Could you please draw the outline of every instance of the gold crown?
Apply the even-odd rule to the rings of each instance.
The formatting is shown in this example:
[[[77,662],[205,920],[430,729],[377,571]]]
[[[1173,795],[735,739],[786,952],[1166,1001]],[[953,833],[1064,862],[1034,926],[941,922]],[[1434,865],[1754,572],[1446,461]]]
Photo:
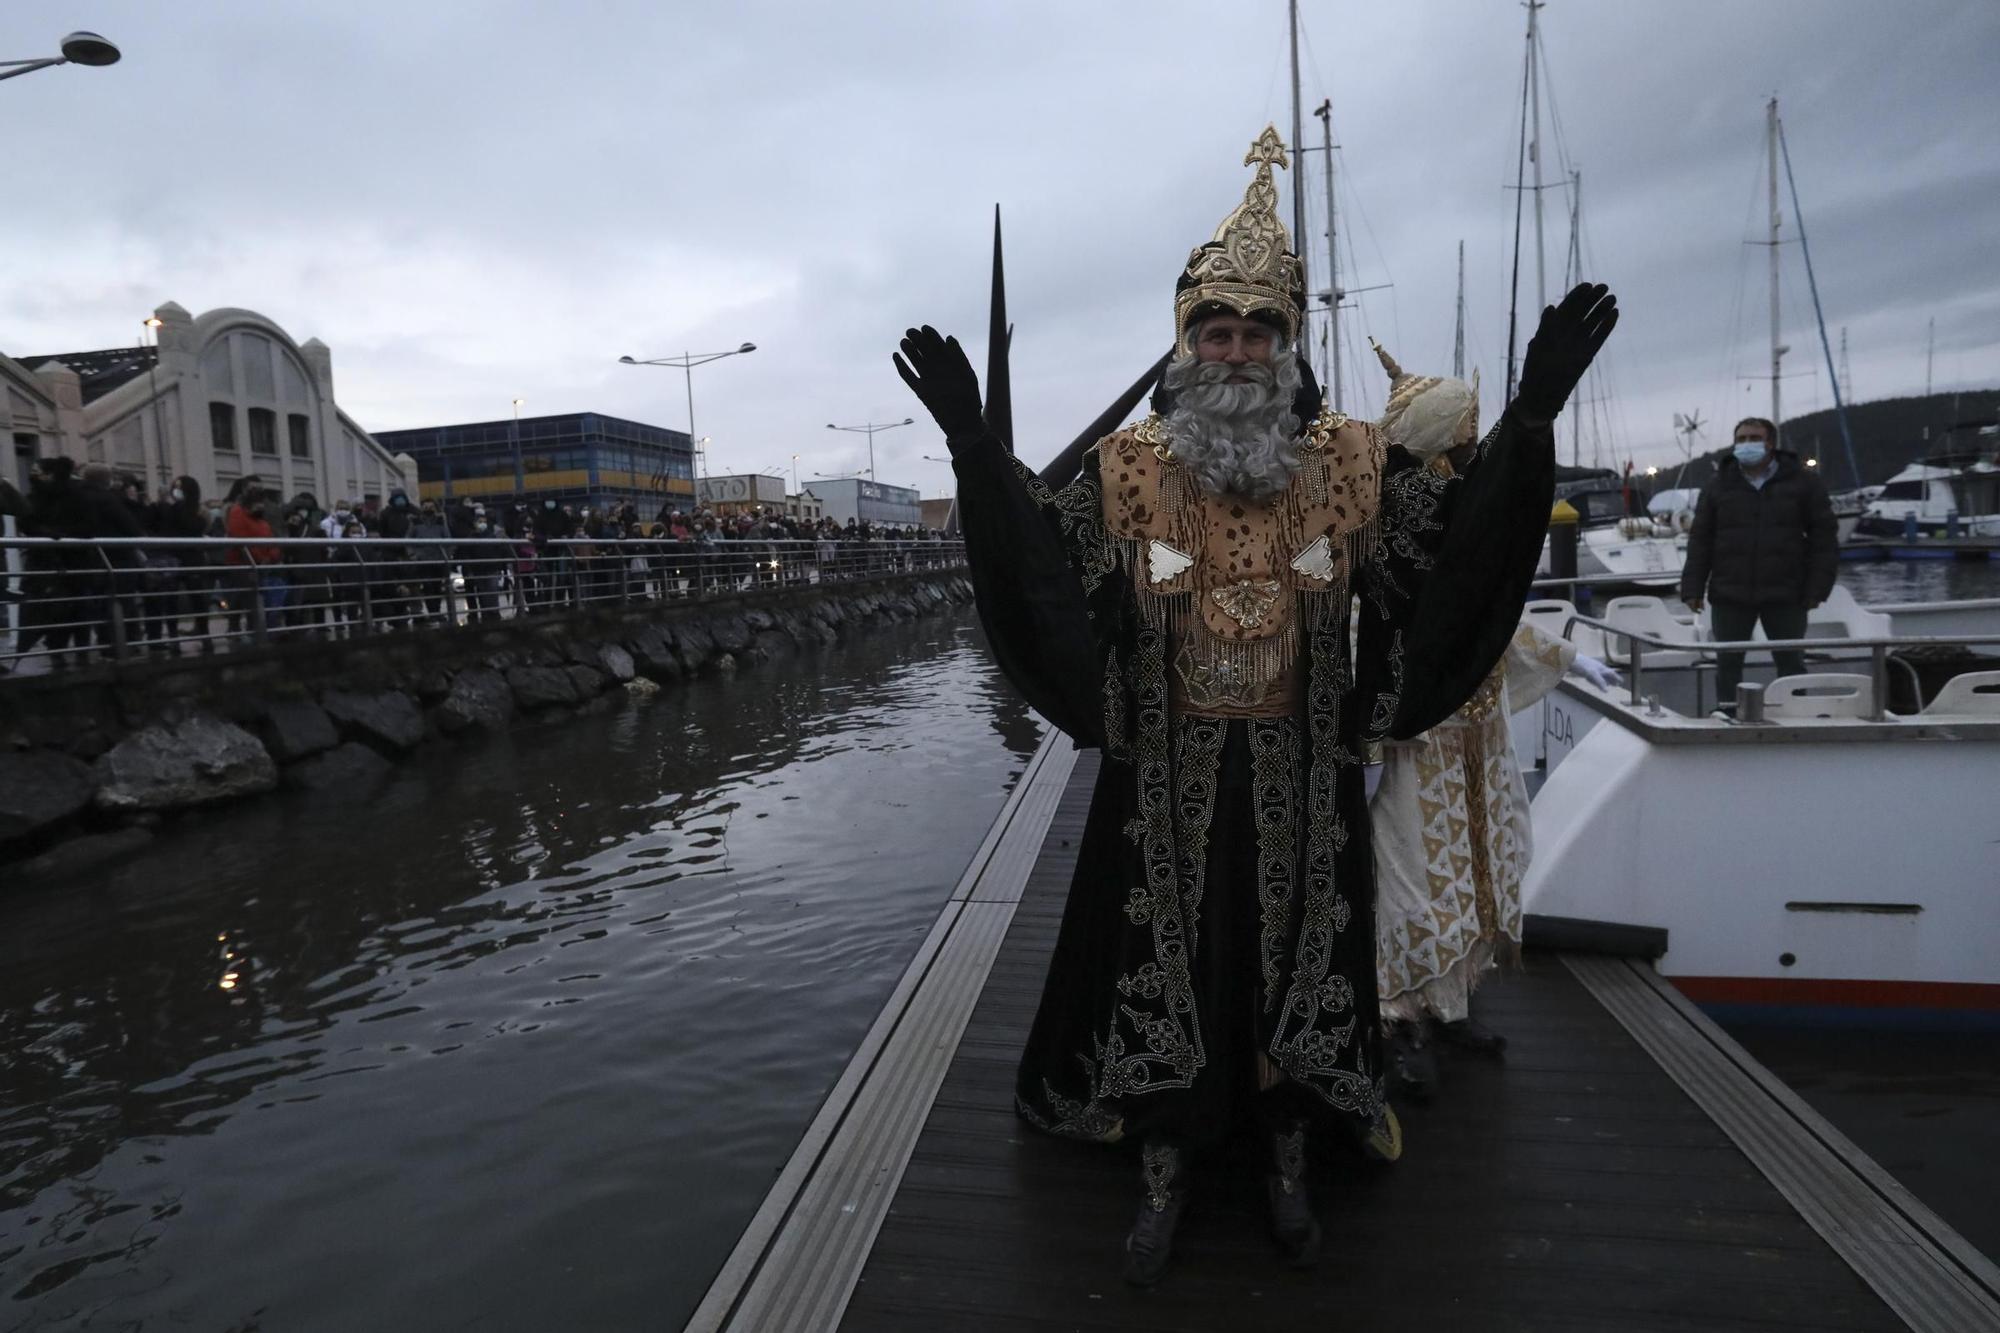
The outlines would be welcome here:
[[[1220,306],[1246,317],[1261,313],[1277,317],[1288,341],[1296,341],[1303,297],[1303,268],[1290,250],[1290,238],[1278,215],[1278,197],[1271,166],[1288,167],[1285,146],[1274,127],[1269,124],[1247,152],[1243,165],[1256,165],[1256,173],[1240,205],[1221,222],[1211,241],[1194,249],[1176,288],[1176,336],[1181,352],[1189,352],[1190,317],[1206,306]]]

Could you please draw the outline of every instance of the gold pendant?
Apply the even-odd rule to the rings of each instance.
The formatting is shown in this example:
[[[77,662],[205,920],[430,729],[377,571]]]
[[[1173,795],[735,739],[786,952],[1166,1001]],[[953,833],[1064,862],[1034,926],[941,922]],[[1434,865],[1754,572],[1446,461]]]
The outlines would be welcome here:
[[[1211,591],[1211,597],[1224,612],[1242,628],[1248,630],[1260,627],[1264,619],[1277,604],[1281,591],[1280,584],[1274,580],[1241,580]]]

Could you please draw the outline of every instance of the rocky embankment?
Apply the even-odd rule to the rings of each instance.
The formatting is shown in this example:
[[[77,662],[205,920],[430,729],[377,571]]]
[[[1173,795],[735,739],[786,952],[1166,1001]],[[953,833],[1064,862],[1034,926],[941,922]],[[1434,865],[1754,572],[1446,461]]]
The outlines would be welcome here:
[[[878,623],[913,619],[971,601],[971,584],[958,575],[912,576],[849,589],[797,591],[729,602],[502,622],[362,640],[288,643],[240,653],[137,664],[116,671],[0,681],[0,886],[66,877],[142,849],[162,822],[188,811],[287,788],[310,791],[365,783],[420,746],[507,728],[521,720],[608,706],[614,692],[648,694],[704,672],[740,670],[775,657],[820,649]]]

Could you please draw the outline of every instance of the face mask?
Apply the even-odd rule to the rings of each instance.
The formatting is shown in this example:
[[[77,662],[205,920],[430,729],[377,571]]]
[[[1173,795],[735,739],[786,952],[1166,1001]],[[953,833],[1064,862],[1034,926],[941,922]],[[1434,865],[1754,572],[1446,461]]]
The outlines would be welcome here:
[[[486,523],[480,523],[475,525],[476,532],[481,533],[487,533],[490,529],[490,525]]]
[[[177,503],[181,502],[183,498],[183,492],[176,488],[170,492],[170,498],[172,502]]]
[[[1740,466],[1747,468],[1757,468],[1762,466],[1768,455],[1767,445],[1761,441],[1735,442],[1732,451]]]

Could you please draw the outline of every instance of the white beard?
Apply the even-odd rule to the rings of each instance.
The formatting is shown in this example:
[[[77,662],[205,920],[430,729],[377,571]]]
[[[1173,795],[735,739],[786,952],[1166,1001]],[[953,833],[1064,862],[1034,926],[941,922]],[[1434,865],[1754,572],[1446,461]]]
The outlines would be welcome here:
[[[1281,345],[1270,364],[1231,366],[1220,362],[1202,363],[1192,353],[1172,360],[1162,381],[1176,404],[1164,422],[1174,456],[1190,470],[1202,492],[1214,496],[1233,495],[1261,504],[1284,492],[1300,465],[1295,438],[1300,424],[1291,409],[1302,379],[1296,358]],[[1244,376],[1248,383],[1226,383],[1233,376]]]

